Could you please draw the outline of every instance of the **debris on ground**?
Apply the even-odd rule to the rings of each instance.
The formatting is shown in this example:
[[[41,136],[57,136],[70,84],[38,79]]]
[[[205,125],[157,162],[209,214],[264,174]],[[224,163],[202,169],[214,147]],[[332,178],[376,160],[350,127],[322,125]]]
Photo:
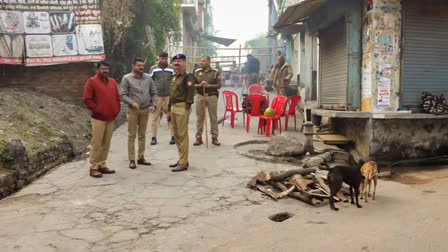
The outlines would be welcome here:
[[[275,172],[267,172],[263,171],[259,173],[248,182],[249,187],[260,191],[277,201],[288,196],[314,206],[327,203],[330,196],[330,189],[327,180],[328,171],[316,168],[300,168],[285,171]],[[347,201],[345,195],[349,195],[349,186],[344,184],[341,192],[335,198],[336,201]]]

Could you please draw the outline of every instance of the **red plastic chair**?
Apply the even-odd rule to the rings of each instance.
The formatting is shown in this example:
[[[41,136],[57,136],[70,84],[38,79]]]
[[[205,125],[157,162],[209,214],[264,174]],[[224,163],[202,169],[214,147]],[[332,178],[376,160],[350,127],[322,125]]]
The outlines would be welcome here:
[[[226,117],[226,113],[229,112],[231,113],[231,127],[234,128],[235,115],[239,112],[243,112],[242,109],[239,108],[238,96],[235,92],[227,90],[223,91],[223,96],[225,107],[225,109],[222,122],[222,126],[224,126]],[[243,127],[245,124],[245,114],[243,113]],[[236,104],[234,108],[233,98],[235,98]]]
[[[286,100],[285,115],[285,131],[287,131],[288,127],[289,116],[292,115],[294,116],[294,126],[295,130],[297,130],[296,123],[296,110],[297,104],[299,104],[301,100],[301,96],[299,96],[295,95],[288,98],[287,102]]]
[[[245,110],[247,114],[246,130],[248,134],[250,127],[250,121],[251,117],[258,117],[262,116],[261,107],[261,103],[264,99],[266,105],[267,104],[268,104],[266,97],[262,95],[248,95],[246,99],[245,106]],[[251,111],[252,112],[248,113],[249,109],[248,107],[248,103],[249,99],[251,102]]]
[[[258,133],[262,132],[261,133],[261,135],[264,131],[266,132],[266,136],[270,137],[271,124],[273,124],[272,127],[272,134],[274,134],[276,128],[279,128],[281,134],[282,130],[281,123],[281,115],[284,114],[286,105],[287,98],[284,96],[280,95],[275,97],[272,102],[271,107],[275,112],[275,116],[273,117],[268,117],[263,115],[259,117]],[[266,121],[266,125],[264,125],[265,120]]]
[[[259,84],[252,84],[248,89],[249,95],[261,95],[266,96],[268,102],[269,104],[269,94],[265,89],[263,85]]]

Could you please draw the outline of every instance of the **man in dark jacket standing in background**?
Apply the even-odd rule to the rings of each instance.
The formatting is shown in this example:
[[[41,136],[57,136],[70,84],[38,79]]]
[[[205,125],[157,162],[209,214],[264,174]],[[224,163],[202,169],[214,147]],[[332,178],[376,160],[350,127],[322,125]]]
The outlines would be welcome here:
[[[102,174],[110,174],[115,173],[115,170],[109,169],[106,165],[108,155],[112,136],[114,128],[114,121],[120,111],[120,98],[116,83],[114,79],[108,77],[109,71],[109,64],[105,62],[99,62],[97,65],[97,74],[86,82],[83,97],[83,101],[91,112],[92,122],[92,138],[90,156],[90,161],[91,165],[90,170],[90,176],[97,178],[102,177]]]
[[[124,76],[121,82],[120,93],[122,99],[128,106],[127,114],[128,124],[128,146],[129,168],[136,169],[135,143],[135,139],[138,133],[138,155],[137,164],[144,165],[151,165],[151,163],[145,160],[144,155],[145,151],[147,126],[149,119],[149,114],[155,112],[155,104],[157,104],[157,91],[154,82],[148,73],[144,73],[144,68],[145,64],[143,59],[139,57],[135,58],[132,66],[133,72]]]
[[[174,69],[168,64],[168,55],[166,52],[162,52],[159,57],[159,62],[150,68],[150,76],[154,81],[156,86],[157,92],[157,99],[156,110],[152,117],[152,138],[151,145],[157,145],[157,133],[159,124],[162,117],[164,113],[168,116],[168,107],[170,96],[170,88],[172,77],[174,73]],[[171,134],[171,139],[169,143],[172,145],[175,144],[174,136],[172,132],[171,122],[168,120],[168,126],[170,130]]]
[[[250,54],[248,54],[247,57],[247,62],[246,67],[247,65],[248,80],[248,84],[249,86],[253,84],[258,84],[259,78],[260,68],[260,64],[259,60]]]

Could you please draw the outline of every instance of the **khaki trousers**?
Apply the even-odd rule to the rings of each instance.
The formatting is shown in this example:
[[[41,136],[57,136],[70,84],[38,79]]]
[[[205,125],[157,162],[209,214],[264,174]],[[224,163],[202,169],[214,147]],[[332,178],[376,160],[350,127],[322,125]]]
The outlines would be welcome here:
[[[179,164],[188,165],[189,146],[189,142],[188,127],[189,117],[191,110],[185,110],[186,103],[176,103],[171,105],[171,112],[172,128],[174,136],[178,150],[179,160]]]
[[[160,122],[161,119],[164,113],[168,119],[168,106],[170,98],[169,96],[165,97],[158,97],[157,99],[157,103],[156,110],[152,116],[152,136],[155,137],[157,136],[158,129]],[[173,137],[171,122],[168,121],[167,123],[172,135]]]
[[[197,94],[195,104],[196,104],[197,124],[197,129],[196,138],[200,138],[203,134],[204,122],[204,117],[205,113],[204,108],[204,99],[205,99],[210,121],[210,131],[213,138],[218,138],[218,128],[217,111],[218,99],[217,95],[205,96]]]
[[[144,157],[146,140],[146,133],[149,117],[149,108],[139,110],[129,107],[127,111],[128,129],[128,156],[130,161],[135,160],[135,139],[138,133],[138,157],[139,159]]]
[[[106,163],[110,147],[111,140],[114,129],[114,121],[103,121],[92,118],[91,125],[92,123],[92,138],[90,154],[90,161],[91,165],[90,169],[95,170],[106,167]]]

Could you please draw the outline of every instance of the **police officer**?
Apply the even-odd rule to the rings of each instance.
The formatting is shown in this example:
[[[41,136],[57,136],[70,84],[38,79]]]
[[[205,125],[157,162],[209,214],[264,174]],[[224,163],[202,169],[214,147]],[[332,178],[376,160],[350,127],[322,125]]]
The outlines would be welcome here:
[[[195,87],[197,92],[196,99],[197,127],[196,140],[193,145],[196,146],[203,144],[202,137],[204,125],[205,110],[204,105],[204,99],[209,114],[212,139],[212,144],[220,147],[220,143],[218,140],[218,131],[217,110],[219,91],[218,89],[221,88],[221,77],[219,71],[210,67],[210,56],[203,56],[201,59],[201,68],[195,71],[195,78],[196,82]],[[203,92],[205,87],[205,93]]]
[[[171,172],[179,172],[187,170],[189,163],[188,159],[189,147],[188,124],[191,107],[194,101],[194,75],[186,73],[186,56],[182,54],[178,54],[173,57],[175,72],[171,84],[170,98],[169,111],[171,112],[169,115],[172,124],[172,128],[176,144],[178,148],[179,159],[177,163],[169,166],[172,168]]]

